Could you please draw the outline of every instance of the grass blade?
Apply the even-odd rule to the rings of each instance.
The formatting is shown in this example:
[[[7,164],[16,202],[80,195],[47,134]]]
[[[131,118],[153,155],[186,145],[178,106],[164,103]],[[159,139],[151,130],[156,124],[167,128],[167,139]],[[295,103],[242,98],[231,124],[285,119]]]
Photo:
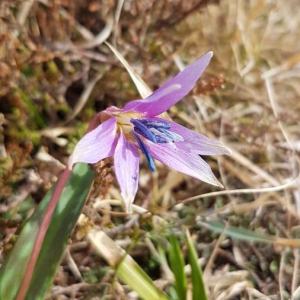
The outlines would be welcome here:
[[[300,245],[300,239],[288,239],[259,233],[249,230],[232,226],[228,226],[225,231],[225,225],[219,222],[209,222],[199,221],[198,224],[199,225],[217,233],[221,233],[224,231],[224,234],[234,239],[245,241],[253,242],[257,242],[277,244],[284,246],[299,247]]]
[[[270,236],[260,234],[243,228],[240,228],[232,226],[228,226],[224,234],[234,239],[253,242],[257,242],[272,243],[274,242],[274,238]],[[225,229],[225,225],[219,222],[204,222],[200,221],[198,224],[202,227],[204,227],[214,232],[218,233],[222,233]]]
[[[188,250],[189,262],[191,266],[192,272],[192,284],[193,296],[193,300],[206,300],[209,298],[207,298],[201,269],[198,263],[198,257],[195,249],[193,243],[192,239],[188,230],[186,231],[188,246]]]
[[[126,69],[129,74],[142,98],[146,98],[153,93],[152,92],[151,90],[141,77],[136,73],[123,56],[119,51],[110,44],[106,42],[106,44],[110,49],[116,56]]]
[[[88,165],[77,163],[63,191],[57,206],[55,210],[42,247],[29,289],[26,296],[27,300],[33,299],[37,300],[44,299],[47,291],[53,280],[57,268],[59,264],[67,243],[68,238],[76,222],[84,204],[94,178],[94,173]],[[50,200],[53,189],[50,190],[40,204],[31,218],[27,221],[12,251],[7,258],[0,271],[0,299],[11,300],[15,299],[24,276],[26,268],[35,240],[37,233],[45,211]]]
[[[111,266],[116,268],[116,275],[124,282],[130,286],[132,290],[136,291],[142,299],[147,300],[168,300],[168,297],[161,291],[157,288],[151,279],[131,257],[111,239],[103,232],[99,231],[93,231],[89,233],[88,238],[95,248],[96,252],[100,254]]]
[[[183,255],[181,250],[180,245],[175,236],[171,236],[170,239],[170,244],[169,257],[171,268],[174,274],[175,280],[175,288],[177,292],[178,296],[178,299],[182,300],[186,300],[187,286],[187,279],[185,274],[184,269],[185,264]]]

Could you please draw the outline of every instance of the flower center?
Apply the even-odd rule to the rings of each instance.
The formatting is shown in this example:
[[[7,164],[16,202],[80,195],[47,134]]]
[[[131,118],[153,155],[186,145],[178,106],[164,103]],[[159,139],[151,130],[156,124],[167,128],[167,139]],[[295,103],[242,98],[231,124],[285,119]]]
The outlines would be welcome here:
[[[179,135],[169,130],[171,128],[170,124],[161,120],[159,121],[148,119],[131,119],[130,121],[134,126],[134,131],[140,135],[154,143],[173,143],[179,141],[183,141],[183,138]]]
[[[142,137],[154,143],[173,143],[177,141],[183,141],[183,138],[179,135],[175,133],[170,131],[171,125],[166,122],[161,120],[157,121],[158,120],[144,119],[135,119],[133,117],[130,121],[134,126],[133,130],[130,134],[137,142],[141,150],[144,154],[146,158],[148,163],[149,168],[153,173],[155,170],[155,165],[150,153],[146,145],[141,137]]]
[[[141,118],[141,114],[134,112],[124,112],[120,113],[116,112],[111,114],[116,114],[117,124],[122,130],[126,137],[130,139],[131,137],[130,133],[134,130],[134,127],[130,120],[133,118]]]
[[[154,143],[174,143],[178,141],[183,141],[183,137],[171,131],[171,125],[163,120],[158,120],[146,119],[143,114],[129,111],[121,112],[117,109],[111,108],[110,114],[116,116],[118,128],[123,132],[127,139],[137,143],[140,149],[144,154],[146,158],[148,163],[149,168],[153,173],[155,170],[155,165],[148,148],[147,144],[145,143],[145,139],[146,139]]]
[[[130,121],[131,119],[131,117],[127,115],[123,114],[119,114],[117,117],[117,122],[118,126],[120,126],[125,135],[129,134],[133,129],[133,126]]]

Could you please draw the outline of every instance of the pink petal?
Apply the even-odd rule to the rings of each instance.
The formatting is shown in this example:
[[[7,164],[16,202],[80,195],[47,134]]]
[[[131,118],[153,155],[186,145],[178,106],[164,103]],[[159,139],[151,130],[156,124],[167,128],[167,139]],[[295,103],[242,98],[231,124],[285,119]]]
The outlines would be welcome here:
[[[171,125],[170,131],[178,134],[183,137],[184,141],[180,141],[176,142],[177,148],[183,151],[203,155],[231,155],[231,151],[220,142],[217,140],[204,136],[176,123],[163,119],[157,118],[153,118],[153,120],[162,121],[167,123]]]
[[[181,72],[176,76],[165,84],[144,100],[137,100],[129,102],[124,108],[125,111],[129,110],[133,110],[139,112],[145,112],[149,116],[155,116],[160,114],[168,109],[179,101],[190,92],[196,82],[202,74],[204,70],[208,65],[213,54],[212,52],[208,52],[197,60],[188,66]]]
[[[69,165],[72,169],[73,164],[78,162],[91,163],[95,163],[114,154],[115,149],[117,141],[116,128],[116,118],[111,118],[100,125],[95,129],[86,134],[77,144],[70,159]]]
[[[139,154],[137,149],[135,145],[128,141],[121,131],[118,143],[116,147],[114,158],[115,171],[121,190],[121,194],[124,201],[125,202],[126,212],[129,213],[132,211],[131,206],[134,200],[137,190],[138,186],[139,168]]]
[[[147,144],[152,157],[166,165],[178,171],[210,184],[221,187],[223,187],[221,183],[217,180],[212,171],[209,165],[199,156],[197,154],[184,152],[176,148],[175,144],[156,144],[149,142]]]

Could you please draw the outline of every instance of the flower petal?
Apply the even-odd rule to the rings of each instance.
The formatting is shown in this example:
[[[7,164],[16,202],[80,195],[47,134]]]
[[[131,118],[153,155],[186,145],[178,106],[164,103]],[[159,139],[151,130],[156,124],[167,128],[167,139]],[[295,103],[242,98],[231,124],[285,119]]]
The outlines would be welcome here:
[[[203,155],[231,155],[231,150],[229,149],[217,140],[204,136],[174,122],[163,119],[157,118],[153,118],[153,120],[158,121],[162,121],[170,125],[169,131],[173,132],[180,135],[183,139],[183,141],[176,141],[176,145],[178,149],[191,153]]]
[[[202,181],[216,186],[223,187],[221,183],[217,179],[212,172],[210,167],[201,157],[194,153],[190,153],[177,149],[174,144],[155,144],[148,141],[148,147],[151,154],[155,159],[172,168],[178,171],[186,174]]]
[[[118,143],[116,147],[114,158],[115,173],[121,189],[121,194],[123,199],[125,203],[126,212],[129,213],[132,211],[131,206],[134,200],[137,190],[138,186],[139,168],[139,154],[137,149],[135,145],[126,139],[122,131],[121,131]]]
[[[213,52],[208,52],[197,60],[188,66],[181,72],[176,76],[161,87],[144,100],[137,100],[129,102],[124,108],[125,111],[129,110],[133,110],[139,112],[143,112],[147,114],[147,116],[156,116],[160,114],[168,109],[179,101],[190,92],[196,82],[202,74],[204,70],[209,63],[212,56],[213,56]]]
[[[91,163],[95,163],[114,154],[115,149],[117,141],[116,128],[116,118],[111,118],[104,122],[95,129],[85,135],[77,144],[70,159],[69,163],[69,167],[72,168],[73,164],[78,162]]]

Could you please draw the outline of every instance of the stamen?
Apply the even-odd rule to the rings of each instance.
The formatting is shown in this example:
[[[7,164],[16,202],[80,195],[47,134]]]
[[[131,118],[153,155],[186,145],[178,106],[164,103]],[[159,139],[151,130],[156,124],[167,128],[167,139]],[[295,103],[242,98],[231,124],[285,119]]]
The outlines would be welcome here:
[[[172,142],[183,141],[184,141],[184,138],[178,134],[167,130],[158,128],[157,130],[158,130],[162,133],[163,133],[169,137],[170,139],[171,137]]]
[[[164,137],[159,135],[155,135],[155,137],[157,141],[157,143],[168,143],[171,142]]]
[[[157,143],[157,142],[153,133],[149,130],[147,126],[143,124],[140,120],[135,119],[131,119],[130,122],[134,125],[134,129],[137,133],[141,135],[147,139],[153,142],[153,143]]]
[[[155,169],[155,164],[151,155],[145,144],[143,142],[138,135],[133,132],[131,132],[132,137],[136,140],[141,150],[144,154],[146,157],[149,168],[152,172],[154,172],[156,168]]]
[[[177,141],[183,141],[184,139],[179,135],[168,130],[172,127],[169,123],[162,121],[157,121],[149,119],[131,119],[130,121],[134,126],[134,131],[138,134],[151,141],[155,143],[173,143]]]
[[[140,122],[141,122],[149,128],[157,128],[170,129],[171,125],[166,122],[160,121],[156,121],[148,119],[141,119]]]
[[[157,143],[171,143],[174,141],[171,138],[164,133],[163,133],[157,129],[153,128],[150,128],[150,131],[154,134],[157,141]]]

